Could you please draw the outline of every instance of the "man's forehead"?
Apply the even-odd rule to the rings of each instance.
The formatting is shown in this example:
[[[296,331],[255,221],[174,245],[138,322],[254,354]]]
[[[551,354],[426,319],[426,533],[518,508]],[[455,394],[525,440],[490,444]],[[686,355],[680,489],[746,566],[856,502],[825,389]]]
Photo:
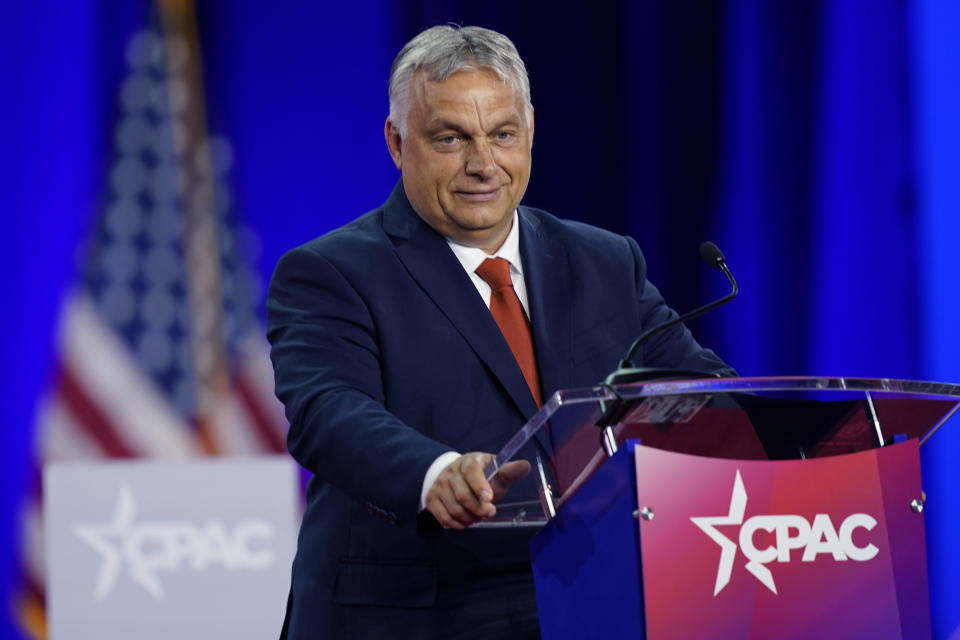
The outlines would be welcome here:
[[[445,80],[436,81],[429,79],[425,73],[421,71],[414,77],[413,85],[415,100],[420,106],[433,110],[448,110],[453,112],[468,111],[478,107],[499,111],[516,111],[518,116],[522,113],[522,99],[518,91],[494,72],[486,69],[476,70],[458,71]]]

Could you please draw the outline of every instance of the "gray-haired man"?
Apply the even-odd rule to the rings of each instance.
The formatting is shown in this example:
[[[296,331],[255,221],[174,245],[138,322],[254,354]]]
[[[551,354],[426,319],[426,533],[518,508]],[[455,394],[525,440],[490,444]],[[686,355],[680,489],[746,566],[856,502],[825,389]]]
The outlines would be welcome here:
[[[441,27],[420,33],[397,55],[390,78],[390,115],[384,128],[388,149],[402,176],[386,204],[345,226],[286,254],[276,269],[267,306],[278,392],[291,424],[288,448],[313,474],[300,536],[285,630],[290,638],[538,638],[536,609],[528,556],[529,531],[463,529],[491,513],[509,483],[526,472],[525,462],[506,468],[489,484],[481,474],[484,464],[556,389],[593,385],[610,371],[636,335],[673,315],[646,277],[644,260],[633,240],[519,205],[530,176],[534,123],[526,70],[510,40],[481,27]],[[712,372],[729,370],[713,353],[700,347],[682,325],[645,345],[641,364]],[[428,520],[444,525],[439,535],[426,535]]]

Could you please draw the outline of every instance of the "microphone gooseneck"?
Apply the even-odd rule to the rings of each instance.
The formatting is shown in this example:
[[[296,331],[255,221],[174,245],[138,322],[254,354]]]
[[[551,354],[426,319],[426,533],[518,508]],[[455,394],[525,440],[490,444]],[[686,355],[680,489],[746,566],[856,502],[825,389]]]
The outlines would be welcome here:
[[[733,300],[739,292],[739,288],[726,263],[725,257],[719,248],[713,242],[705,241],[699,247],[701,257],[707,264],[722,271],[731,285],[731,292],[723,297],[675,318],[654,327],[642,333],[632,344],[619,364],[617,370],[610,374],[606,380],[606,384],[619,384],[651,377],[640,373],[644,370],[633,369],[632,359],[639,347],[652,336],[678,324],[697,317]]]

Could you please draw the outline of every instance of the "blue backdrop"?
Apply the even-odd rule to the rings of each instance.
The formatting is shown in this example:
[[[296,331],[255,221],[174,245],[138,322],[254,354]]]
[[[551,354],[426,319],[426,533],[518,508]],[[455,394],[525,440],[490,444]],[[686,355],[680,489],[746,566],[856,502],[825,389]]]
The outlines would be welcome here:
[[[423,27],[450,21],[488,26],[511,35],[529,66],[536,110],[534,169],[526,203],[635,236],[649,258],[651,276],[678,310],[691,308],[726,286],[696,258],[697,243],[711,237],[723,248],[744,290],[739,301],[692,326],[700,338],[746,375],[813,374],[960,380],[960,295],[955,245],[960,233],[960,121],[960,7],[950,1],[784,3],[738,0],[678,4],[648,0],[557,11],[554,4],[356,1],[337,4],[294,2],[277,9],[258,2],[204,2],[199,11],[210,130],[230,138],[235,152],[234,190],[241,215],[260,237],[258,265],[265,281],[281,253],[381,203],[397,177],[382,140],[388,68],[400,45]],[[147,18],[147,4],[90,0],[63,2],[11,3],[0,11],[0,206],[6,239],[0,258],[5,313],[0,314],[5,420],[1,471],[0,583],[8,593],[16,565],[16,506],[28,486],[34,403],[53,367],[55,322],[62,297],[77,273],[74,257],[102,197],[125,40]],[[960,424],[951,425],[925,454],[929,539],[944,564],[931,567],[936,638],[960,628],[960,554],[948,548],[949,533],[960,525],[960,493],[946,495],[960,480],[947,455],[960,449]],[[14,636],[11,622],[3,619],[0,636]]]

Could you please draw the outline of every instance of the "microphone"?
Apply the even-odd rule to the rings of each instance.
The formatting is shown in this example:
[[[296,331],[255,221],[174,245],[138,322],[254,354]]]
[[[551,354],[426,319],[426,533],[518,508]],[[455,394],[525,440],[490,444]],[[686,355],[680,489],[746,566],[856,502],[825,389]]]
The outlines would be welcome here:
[[[636,382],[644,380],[685,377],[703,377],[703,372],[690,372],[660,368],[634,367],[631,360],[640,345],[652,336],[678,324],[697,317],[731,301],[738,295],[739,288],[727,265],[723,253],[713,242],[705,241],[699,247],[700,256],[711,267],[720,269],[724,273],[732,288],[730,293],[721,298],[654,327],[642,333],[633,343],[619,364],[617,369],[606,378],[604,384],[609,385]]]

